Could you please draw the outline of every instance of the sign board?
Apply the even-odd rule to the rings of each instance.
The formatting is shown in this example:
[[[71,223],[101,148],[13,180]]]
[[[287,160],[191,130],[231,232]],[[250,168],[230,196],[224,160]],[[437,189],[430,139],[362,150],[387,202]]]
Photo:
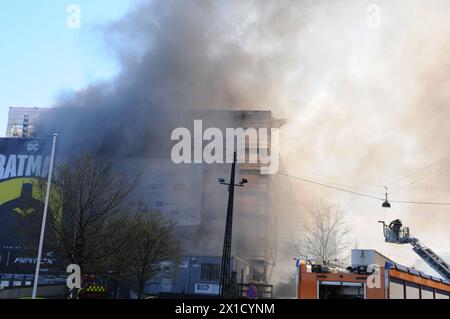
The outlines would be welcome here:
[[[195,286],[195,293],[198,294],[204,294],[219,295],[220,289],[220,285],[218,284],[210,284],[200,283],[196,283]]]
[[[24,222],[26,218],[31,218],[40,226],[42,219],[44,196],[38,188],[37,181],[46,179],[50,160],[51,140],[45,140],[14,138],[0,138],[0,273],[7,274],[30,274],[34,273],[37,251],[36,246],[25,240],[27,235],[24,229]],[[52,253],[44,250],[41,268],[45,272],[54,262]],[[52,207],[49,207],[49,220],[52,213]]]
[[[256,287],[254,286],[249,286],[245,291],[245,296],[249,299],[256,299],[258,296],[258,291]]]

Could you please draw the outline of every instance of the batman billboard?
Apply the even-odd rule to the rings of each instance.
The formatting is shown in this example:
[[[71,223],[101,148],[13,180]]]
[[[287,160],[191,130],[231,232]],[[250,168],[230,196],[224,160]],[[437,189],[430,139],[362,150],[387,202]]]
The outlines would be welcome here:
[[[34,230],[39,229],[42,221],[44,196],[39,186],[46,182],[50,160],[51,140],[24,139],[18,138],[0,138],[0,274],[25,274],[34,273],[36,261],[38,243],[30,233],[26,226],[32,220]],[[44,272],[51,270],[54,260],[51,252],[44,250],[41,268]],[[49,206],[48,215],[52,216],[55,212]]]

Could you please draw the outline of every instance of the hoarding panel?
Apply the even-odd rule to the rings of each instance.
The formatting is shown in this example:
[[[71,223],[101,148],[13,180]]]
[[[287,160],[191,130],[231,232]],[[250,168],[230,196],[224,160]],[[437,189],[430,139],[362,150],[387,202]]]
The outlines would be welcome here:
[[[47,177],[50,157],[51,140],[9,138],[0,138],[0,273],[7,273],[12,274],[19,273],[24,274],[33,273],[36,261],[36,246],[26,240],[26,234],[24,230],[24,219],[31,217],[35,220],[42,220],[43,204],[42,192],[37,188],[38,180],[43,180]],[[43,271],[47,270],[48,266],[53,263],[52,254],[44,251],[43,257],[44,261],[42,267]],[[53,212],[49,207],[49,219]]]

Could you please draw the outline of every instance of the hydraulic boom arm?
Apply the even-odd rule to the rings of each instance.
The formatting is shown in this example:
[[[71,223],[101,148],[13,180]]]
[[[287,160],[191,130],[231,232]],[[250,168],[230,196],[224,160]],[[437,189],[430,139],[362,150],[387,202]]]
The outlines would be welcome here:
[[[410,243],[413,247],[413,251],[422,258],[425,262],[442,276],[446,279],[450,281],[450,266],[432,250],[424,245],[416,238],[410,236]]]
[[[384,221],[380,221],[383,225],[383,232],[386,242],[399,244],[403,244],[410,243],[413,247],[413,251],[418,255],[431,267],[447,280],[450,280],[450,267],[448,263],[447,263],[433,251],[420,242],[417,238],[410,236],[409,229],[408,227],[402,227],[401,221],[397,219],[392,222],[387,226]]]

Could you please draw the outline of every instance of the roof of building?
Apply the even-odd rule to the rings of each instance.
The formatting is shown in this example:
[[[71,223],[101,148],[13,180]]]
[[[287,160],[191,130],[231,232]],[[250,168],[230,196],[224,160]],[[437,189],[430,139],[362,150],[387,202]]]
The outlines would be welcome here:
[[[400,264],[394,263],[391,267],[390,269],[395,269],[401,272],[408,273],[414,275],[419,276],[426,279],[430,279],[435,281],[450,285],[450,281],[430,275],[411,267],[404,266]]]

